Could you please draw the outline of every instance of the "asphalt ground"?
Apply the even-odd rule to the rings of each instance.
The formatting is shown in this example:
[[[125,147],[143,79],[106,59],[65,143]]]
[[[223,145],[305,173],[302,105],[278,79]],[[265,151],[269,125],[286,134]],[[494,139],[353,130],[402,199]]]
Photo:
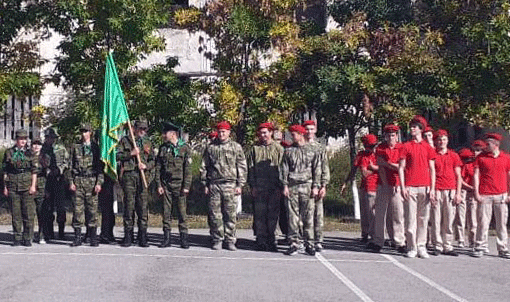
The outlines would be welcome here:
[[[495,237],[490,236],[491,254],[478,259],[470,256],[468,249],[460,249],[460,257],[439,256],[428,259],[408,259],[388,248],[378,254],[366,252],[358,239],[359,234],[350,232],[326,232],[325,237],[325,250],[313,257],[303,253],[293,256],[283,255],[286,245],[279,245],[280,253],[255,252],[252,232],[248,230],[238,230],[238,252],[224,250],[216,251],[210,250],[208,231],[204,229],[190,230],[191,248],[186,251],[178,247],[178,238],[174,234],[172,247],[163,249],[157,247],[162,238],[162,231],[158,229],[149,229],[150,248],[135,247],[123,248],[118,245],[101,245],[95,248],[86,245],[73,248],[69,246],[73,236],[70,232],[66,234],[66,240],[43,245],[35,244],[31,247],[11,247],[11,226],[0,226],[0,301],[398,301],[510,301],[510,260],[496,257]],[[116,228],[118,238],[122,237],[121,228]]]

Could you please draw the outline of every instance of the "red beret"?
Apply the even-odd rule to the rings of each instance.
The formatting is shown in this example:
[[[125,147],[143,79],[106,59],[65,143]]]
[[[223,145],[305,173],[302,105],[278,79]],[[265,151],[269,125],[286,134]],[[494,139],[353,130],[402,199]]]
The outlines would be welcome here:
[[[426,129],[422,132],[433,132],[434,131],[432,127],[428,126],[424,128]]]
[[[485,135],[485,139],[493,139],[499,141],[503,140],[502,139],[502,135],[498,133],[489,133]]]
[[[218,131],[219,130],[221,129],[230,130],[231,128],[231,127],[230,123],[226,121],[221,121],[223,122],[219,122],[216,127]]]
[[[468,148],[464,148],[460,150],[458,154],[462,159],[466,159],[473,158],[475,157],[474,153]]]
[[[412,120],[411,120],[409,124],[411,125],[414,124],[419,124],[423,127],[420,128],[425,131],[428,125],[428,123],[426,119],[422,116],[418,115],[415,115]]]
[[[311,125],[316,126],[316,122],[312,120],[306,120],[308,121],[304,121],[302,125],[305,127],[306,126]]]
[[[302,126],[298,124],[294,125],[291,125],[289,128],[289,132],[297,132],[301,134],[305,134],[306,133],[306,129]]]
[[[218,135],[217,131],[212,131],[214,132],[210,132],[208,135],[209,138],[212,139],[217,137]]]
[[[477,140],[473,141],[471,146],[474,147],[479,147],[484,148],[488,145],[482,140]]]
[[[401,128],[397,125],[393,124],[389,124],[385,126],[383,130],[385,133],[389,133],[398,132],[400,129]]]
[[[371,134],[368,134],[362,137],[362,142],[364,146],[373,146],[377,144],[377,137],[375,135]]]
[[[441,129],[437,130],[434,134],[434,138],[437,138],[441,136],[447,136],[447,137],[449,136],[448,131],[447,131],[443,129]]]
[[[268,130],[273,131],[274,129],[274,125],[272,123],[268,122],[264,123],[262,123],[258,126],[257,130],[259,130],[263,128],[267,128]]]

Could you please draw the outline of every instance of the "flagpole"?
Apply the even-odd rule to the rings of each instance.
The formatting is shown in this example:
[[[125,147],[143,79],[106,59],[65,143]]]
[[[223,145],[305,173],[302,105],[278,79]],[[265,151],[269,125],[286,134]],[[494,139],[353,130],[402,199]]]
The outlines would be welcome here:
[[[133,146],[137,147],[133,129],[131,125],[131,121],[128,121],[128,127]],[[143,184],[145,189],[149,188],[148,187],[148,185],[144,171],[141,169],[139,169],[142,179]],[[139,152],[138,153],[136,156],[137,162],[139,166],[142,163],[141,158]]]

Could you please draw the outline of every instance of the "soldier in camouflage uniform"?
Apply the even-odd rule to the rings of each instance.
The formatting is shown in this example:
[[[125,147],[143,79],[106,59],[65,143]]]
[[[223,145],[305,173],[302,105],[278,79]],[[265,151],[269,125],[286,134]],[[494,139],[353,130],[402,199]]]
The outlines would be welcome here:
[[[42,143],[41,139],[37,138],[32,140],[32,151],[34,156],[38,159],[39,167],[39,171],[37,179],[37,192],[35,196],[36,211],[38,222],[38,231],[34,233],[34,242],[42,244],[46,243],[45,240],[49,238],[49,233],[44,222],[43,216],[44,214],[43,207],[46,206],[45,202],[45,198],[47,194],[46,189],[46,179],[51,159],[49,154],[41,152],[42,147]]]
[[[326,194],[326,188],[330,180],[329,162],[325,146],[316,141],[316,133],[317,129],[316,122],[312,120],[308,120],[302,124],[306,131],[305,138],[308,144],[315,150],[316,154],[319,158],[320,170],[320,187],[317,195],[313,201],[315,205],[314,218],[314,228],[315,248],[319,253],[323,248],[323,237],[324,215],[323,200]]]
[[[136,211],[138,226],[138,244],[142,247],[148,247],[147,229],[148,213],[149,187],[145,188],[142,179],[140,170],[144,172],[148,185],[153,181],[154,177],[155,157],[152,143],[147,134],[148,124],[144,121],[136,121],[135,126],[136,146],[134,146],[130,138],[126,136],[121,139],[118,149],[117,158],[121,163],[122,174],[121,177],[121,183],[124,193],[124,238],[122,246],[127,247],[131,246],[134,240],[134,220]],[[139,165],[136,158],[139,154],[141,162]]]
[[[283,155],[283,147],[277,142],[272,140],[272,136],[274,128],[271,123],[261,123],[258,128],[257,133],[259,140],[250,150],[247,154],[248,176],[248,182],[251,188],[254,201],[254,221],[256,233],[257,249],[263,251],[277,251],[277,247],[275,237],[276,228],[280,211],[280,203],[282,188],[279,179],[279,168]]]
[[[45,202],[46,206],[43,207],[43,216],[45,227],[48,231],[49,239],[54,239],[53,223],[55,219],[54,213],[56,210],[57,216],[56,218],[59,230],[58,233],[58,239],[64,239],[66,218],[66,193],[67,187],[65,184],[65,174],[67,171],[69,164],[69,154],[66,149],[58,140],[59,136],[56,130],[52,128],[48,128],[45,132],[45,140],[41,152],[49,155],[51,159],[49,168],[49,172],[47,176],[47,183],[46,188],[48,192]]]
[[[313,217],[315,208],[315,204],[311,198],[315,198],[319,192],[320,174],[320,167],[319,158],[314,150],[305,140],[304,135],[307,131],[300,125],[294,125],[289,128],[293,139],[294,144],[285,150],[280,170],[280,177],[283,187],[283,195],[287,197],[287,202],[289,221],[289,237],[291,244],[289,248],[286,252],[287,256],[297,254],[303,238],[304,239],[306,252],[310,255],[315,255],[315,249],[313,243],[314,238],[313,223]]]
[[[79,143],[73,145],[71,152],[70,190],[74,193],[73,198],[73,219],[72,223],[74,230],[74,240],[71,246],[78,246],[82,245],[81,228],[85,222],[90,234],[90,246],[98,246],[97,227],[98,194],[101,190],[104,179],[99,147],[95,142],[91,141],[92,129],[89,124],[83,124],[80,128],[83,140]]]
[[[171,246],[171,240],[170,236],[171,230],[172,206],[176,206],[178,216],[181,247],[185,249],[189,248],[187,217],[186,211],[187,203],[186,198],[190,189],[192,177],[191,171],[192,157],[191,150],[187,144],[179,138],[179,128],[171,123],[164,123],[163,134],[165,142],[160,146],[158,155],[156,161],[156,175],[155,180],[159,195],[163,196],[163,223],[164,239],[160,246],[162,248]]]
[[[241,145],[229,139],[231,127],[229,123],[224,121],[217,124],[218,137],[204,149],[201,171],[201,178],[205,189],[205,193],[208,197],[209,214],[208,217],[212,242],[212,249],[219,250],[223,241],[223,248],[233,251],[237,250],[235,245],[236,241],[236,212],[237,204],[235,196],[242,194],[242,188],[246,181],[247,168],[245,156]]]
[[[31,243],[33,235],[35,212],[35,207],[34,196],[37,190],[37,174],[39,170],[38,160],[27,147],[27,130],[21,129],[16,131],[16,145],[6,150],[3,161],[4,188],[3,192],[5,196],[10,198],[13,230],[14,237],[13,246],[19,246],[22,244],[27,247],[32,245]]]

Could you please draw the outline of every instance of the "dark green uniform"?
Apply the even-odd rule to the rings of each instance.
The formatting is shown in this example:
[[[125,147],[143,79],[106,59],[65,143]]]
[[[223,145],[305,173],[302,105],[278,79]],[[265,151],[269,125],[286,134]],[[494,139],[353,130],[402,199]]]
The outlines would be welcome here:
[[[184,189],[189,191],[191,184],[192,177],[191,170],[191,165],[192,161],[191,150],[187,144],[183,140],[178,140],[176,146],[170,142],[166,142],[160,146],[156,163],[156,184],[158,188],[162,187],[165,191],[163,198],[163,230],[165,234],[165,238],[169,236],[171,229],[172,206],[176,205],[179,223],[178,225],[181,239],[187,241],[188,227],[187,228],[186,199],[186,195],[182,193]]]
[[[8,191],[11,204],[12,224],[13,228],[14,240],[15,245],[19,245],[22,239],[25,245],[30,245],[33,236],[33,232],[35,215],[35,208],[34,195],[29,194],[29,190],[32,183],[32,175],[39,173],[39,166],[37,158],[33,156],[32,152],[25,148],[20,149],[16,145],[5,152],[3,162],[3,167],[5,186]]]
[[[41,153],[45,153],[49,155],[51,159],[50,164],[46,187],[48,194],[45,201],[45,206],[43,208],[43,218],[45,222],[45,228],[47,228],[49,232],[49,239],[54,239],[53,223],[55,219],[54,212],[56,212],[56,219],[59,229],[59,239],[64,239],[64,231],[66,220],[66,200],[67,202],[66,194],[68,187],[66,180],[65,174],[68,173],[69,161],[69,154],[67,150],[62,144],[58,142],[58,133],[52,128],[50,128],[45,131],[45,141],[42,148]],[[46,141],[46,139],[50,137],[57,141],[52,144]]]
[[[125,235],[129,234],[132,238],[131,234],[133,233],[135,211],[138,219],[138,227],[139,235],[145,234],[147,230],[148,211],[149,189],[144,187],[136,157],[130,154],[134,147],[129,137],[125,136],[120,141],[118,149],[117,158],[121,163],[122,174],[121,177],[121,183],[124,193],[124,227]],[[154,173],[155,157],[152,143],[147,136],[136,138],[136,143],[140,151],[140,159],[147,167],[144,171],[148,186],[154,180]]]
[[[38,156],[37,156],[40,169],[37,178],[37,192],[35,196],[36,211],[37,215],[38,223],[38,230],[34,237],[34,241],[40,241],[42,235],[45,240],[49,239],[50,235],[45,222],[44,215],[48,210],[46,195],[47,197],[46,185],[47,181],[47,175],[49,171],[49,167],[51,160],[50,156],[46,153],[40,152]]]
[[[91,243],[95,239],[95,235],[97,224],[98,196],[94,191],[96,185],[102,186],[104,179],[99,147],[96,143],[92,142],[89,144],[81,143],[72,145],[71,154],[71,164],[70,183],[76,185],[76,190],[73,196],[73,218],[72,225],[76,232],[81,233],[81,228],[84,222],[91,232]]]

